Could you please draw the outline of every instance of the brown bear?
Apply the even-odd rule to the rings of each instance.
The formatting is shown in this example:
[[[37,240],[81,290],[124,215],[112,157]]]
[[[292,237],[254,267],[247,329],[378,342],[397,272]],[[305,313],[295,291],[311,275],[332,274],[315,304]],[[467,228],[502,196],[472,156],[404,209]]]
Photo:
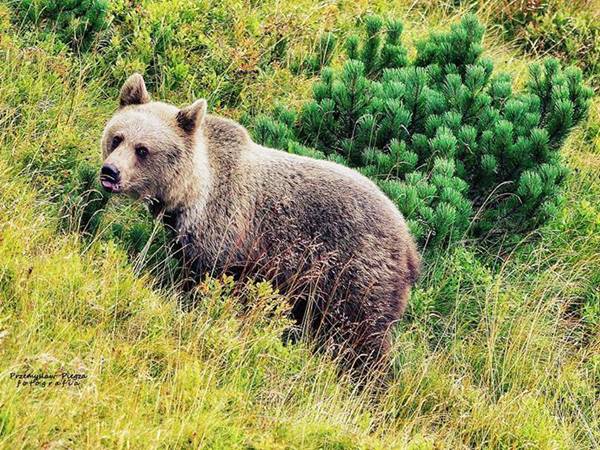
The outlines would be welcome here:
[[[182,109],[166,103],[151,101],[142,77],[134,73],[121,88],[119,109],[106,125],[101,142],[104,159],[100,177],[103,188],[114,193],[124,193],[147,202],[152,212],[162,217],[173,230],[186,268],[197,278],[205,274],[233,273],[238,276],[269,280],[290,299],[293,318],[320,347],[339,355],[351,368],[368,369],[387,360],[391,328],[400,318],[419,272],[420,258],[403,218],[395,206],[369,179],[350,169],[332,162],[308,158],[261,146],[253,142],[245,128],[231,120],[206,114],[206,100],[199,100]]]

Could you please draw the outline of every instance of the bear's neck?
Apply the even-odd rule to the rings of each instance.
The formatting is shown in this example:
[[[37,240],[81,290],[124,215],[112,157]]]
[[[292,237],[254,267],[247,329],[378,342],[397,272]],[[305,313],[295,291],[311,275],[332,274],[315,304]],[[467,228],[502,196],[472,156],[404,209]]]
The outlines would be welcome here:
[[[243,171],[240,165],[242,152],[248,147],[251,141],[245,129],[238,124],[229,120],[210,115],[205,118],[203,126],[196,136],[192,161],[189,172],[181,175],[179,184],[173,191],[169,199],[156,206],[156,214],[162,213],[163,222],[179,234],[195,232],[203,228],[210,216],[232,213],[228,206],[239,194],[245,183]]]
[[[181,166],[187,169],[179,173],[175,181],[174,179],[171,187],[156,204],[152,212],[156,215],[162,213],[164,218],[169,216],[168,223],[180,226],[181,217],[190,211],[200,212],[205,206],[211,193],[213,182],[213,170],[214,166],[210,161],[208,153],[206,140],[200,132],[188,157],[190,162]]]

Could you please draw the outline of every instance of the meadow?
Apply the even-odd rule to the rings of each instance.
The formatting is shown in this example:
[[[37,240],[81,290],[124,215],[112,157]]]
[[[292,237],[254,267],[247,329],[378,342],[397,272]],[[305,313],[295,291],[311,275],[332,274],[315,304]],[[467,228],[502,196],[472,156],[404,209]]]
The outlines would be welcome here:
[[[0,1],[0,448],[246,448],[385,449],[490,448],[591,449],[600,447],[600,101],[594,95],[587,116],[573,129],[559,151],[567,170],[559,206],[544,223],[532,229],[481,239],[465,236],[424,251],[424,272],[412,294],[407,313],[395,331],[390,382],[385,390],[357,387],[328,356],[313,352],[308,342],[284,345],[281,336],[289,325],[284,298],[266,282],[207,277],[192,293],[181,293],[167,234],[140,205],[101,193],[96,179],[101,160],[99,141],[104,124],[117,107],[118,89],[130,73],[143,72],[153,97],[181,105],[206,97],[210,112],[239,120],[254,132],[255,119],[281,104],[300,109],[318,78],[324,33],[332,33],[340,43],[362,26],[371,13],[402,20],[402,40],[412,60],[417,42],[433,31],[444,31],[473,11],[485,27],[482,53],[513,78],[515,89],[524,87],[529,64],[551,54],[565,64],[579,64],[588,85],[598,88],[599,4],[590,1],[558,2],[327,1],[289,0],[130,0],[66,2],[85,6],[52,10],[57,1]],[[31,373],[85,375],[60,386],[24,383],[17,375]],[[343,65],[343,50],[338,45],[328,57],[333,68]]]

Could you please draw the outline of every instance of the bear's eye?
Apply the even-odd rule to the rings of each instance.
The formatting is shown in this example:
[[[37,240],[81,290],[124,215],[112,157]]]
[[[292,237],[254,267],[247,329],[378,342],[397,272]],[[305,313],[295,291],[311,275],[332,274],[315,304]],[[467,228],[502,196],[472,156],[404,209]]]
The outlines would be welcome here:
[[[113,150],[115,149],[122,143],[123,139],[121,136],[114,136],[112,141],[111,144],[111,150]]]
[[[142,159],[146,158],[148,155],[148,149],[144,146],[140,145],[135,147],[135,152],[138,157]]]

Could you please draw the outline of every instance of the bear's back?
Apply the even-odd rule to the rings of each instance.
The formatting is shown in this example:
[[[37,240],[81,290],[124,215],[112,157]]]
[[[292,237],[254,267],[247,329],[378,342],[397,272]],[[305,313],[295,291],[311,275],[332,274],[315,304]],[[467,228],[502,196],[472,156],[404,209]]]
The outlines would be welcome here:
[[[324,221],[336,219],[341,222],[351,221],[369,227],[378,227],[386,226],[398,232],[406,228],[403,217],[394,205],[371,180],[351,169],[330,161],[318,160],[252,144],[251,157],[254,166],[246,171],[259,174],[257,181],[263,197],[268,194],[283,202],[296,204],[299,209],[315,208],[315,214],[321,215]]]

